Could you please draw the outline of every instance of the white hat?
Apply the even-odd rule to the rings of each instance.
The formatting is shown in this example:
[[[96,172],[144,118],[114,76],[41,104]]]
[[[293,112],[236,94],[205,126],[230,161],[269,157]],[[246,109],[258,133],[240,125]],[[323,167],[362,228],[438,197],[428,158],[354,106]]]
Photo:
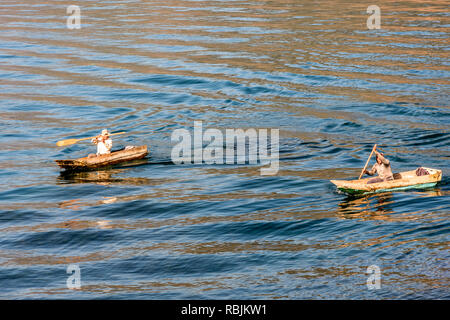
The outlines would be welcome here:
[[[101,135],[108,135],[109,133],[107,129],[103,129]]]

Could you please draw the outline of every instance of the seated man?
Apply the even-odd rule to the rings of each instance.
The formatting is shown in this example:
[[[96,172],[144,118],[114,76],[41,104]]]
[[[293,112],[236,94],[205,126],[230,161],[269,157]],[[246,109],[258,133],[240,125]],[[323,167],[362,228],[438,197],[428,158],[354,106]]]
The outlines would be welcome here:
[[[97,155],[109,154],[112,147],[112,140],[109,136],[109,131],[108,133],[107,129],[103,129],[101,135],[100,135],[96,137],[91,140],[92,143],[97,144]]]
[[[394,179],[390,164],[390,162],[388,159],[384,158],[383,154],[378,152],[379,151],[375,150],[376,156],[376,162],[370,171],[368,169],[363,172],[371,176],[378,172],[378,177],[373,178],[368,180],[368,184],[372,183],[376,183],[385,181],[389,181]]]

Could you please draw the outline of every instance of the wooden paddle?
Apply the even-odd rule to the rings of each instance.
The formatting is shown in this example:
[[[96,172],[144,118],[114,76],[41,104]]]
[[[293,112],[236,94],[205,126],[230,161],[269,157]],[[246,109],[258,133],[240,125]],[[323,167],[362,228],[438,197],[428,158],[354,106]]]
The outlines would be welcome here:
[[[93,137],[84,138],[78,139],[68,139],[59,141],[56,143],[58,147],[70,145],[78,142],[79,141],[88,140],[94,138],[95,138],[95,136]],[[117,135],[127,133],[125,132],[119,132],[117,133],[109,134],[109,136]]]
[[[373,153],[376,149],[377,145],[375,144],[373,148],[371,153],[370,154],[369,158],[368,158],[364,167],[358,179],[359,181],[363,175],[366,168],[371,158]]]

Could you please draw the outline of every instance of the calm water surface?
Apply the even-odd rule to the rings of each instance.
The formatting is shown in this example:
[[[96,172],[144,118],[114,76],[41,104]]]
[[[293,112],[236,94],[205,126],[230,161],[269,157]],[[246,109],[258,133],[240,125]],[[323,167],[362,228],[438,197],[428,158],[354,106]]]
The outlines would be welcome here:
[[[1,0],[0,11],[0,298],[17,299],[52,298],[183,299],[321,299],[450,298],[449,245],[450,72],[449,53],[450,16],[447,1],[422,1],[376,2],[381,8],[381,30],[367,30],[367,4],[350,1],[120,1],[81,1],[81,30],[69,30],[66,26],[68,1]],[[280,128],[280,170],[276,176],[260,176],[259,165],[174,165],[171,160],[171,133],[178,128],[192,129],[194,120],[203,121],[204,128]],[[357,178],[374,143],[381,144],[396,171],[412,170],[421,165],[443,170],[444,180],[435,188],[351,198],[337,192],[328,179]],[[149,158],[109,170],[62,175],[53,160],[82,157],[96,148],[84,142],[58,149],[56,140],[97,135],[102,128],[130,133],[113,139],[115,146],[148,144],[152,150]],[[77,264],[81,270],[81,290],[70,290],[66,286],[68,264]],[[381,290],[368,290],[366,286],[368,265],[381,267]]]

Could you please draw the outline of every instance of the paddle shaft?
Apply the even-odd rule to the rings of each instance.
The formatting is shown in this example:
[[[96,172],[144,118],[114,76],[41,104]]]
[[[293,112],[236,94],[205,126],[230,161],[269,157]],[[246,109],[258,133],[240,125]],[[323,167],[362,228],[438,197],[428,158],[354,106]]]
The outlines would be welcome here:
[[[369,158],[368,158],[364,167],[358,179],[359,181],[363,175],[370,160],[374,151],[375,151],[377,145],[375,144],[373,148],[371,154],[370,152]]]
[[[61,146],[70,145],[76,143],[80,141],[92,139],[96,137],[95,135],[94,137],[90,137],[77,139],[70,139],[59,141],[57,142],[57,146]],[[109,136],[117,135],[127,133],[125,132],[119,132],[117,133],[109,134]]]

